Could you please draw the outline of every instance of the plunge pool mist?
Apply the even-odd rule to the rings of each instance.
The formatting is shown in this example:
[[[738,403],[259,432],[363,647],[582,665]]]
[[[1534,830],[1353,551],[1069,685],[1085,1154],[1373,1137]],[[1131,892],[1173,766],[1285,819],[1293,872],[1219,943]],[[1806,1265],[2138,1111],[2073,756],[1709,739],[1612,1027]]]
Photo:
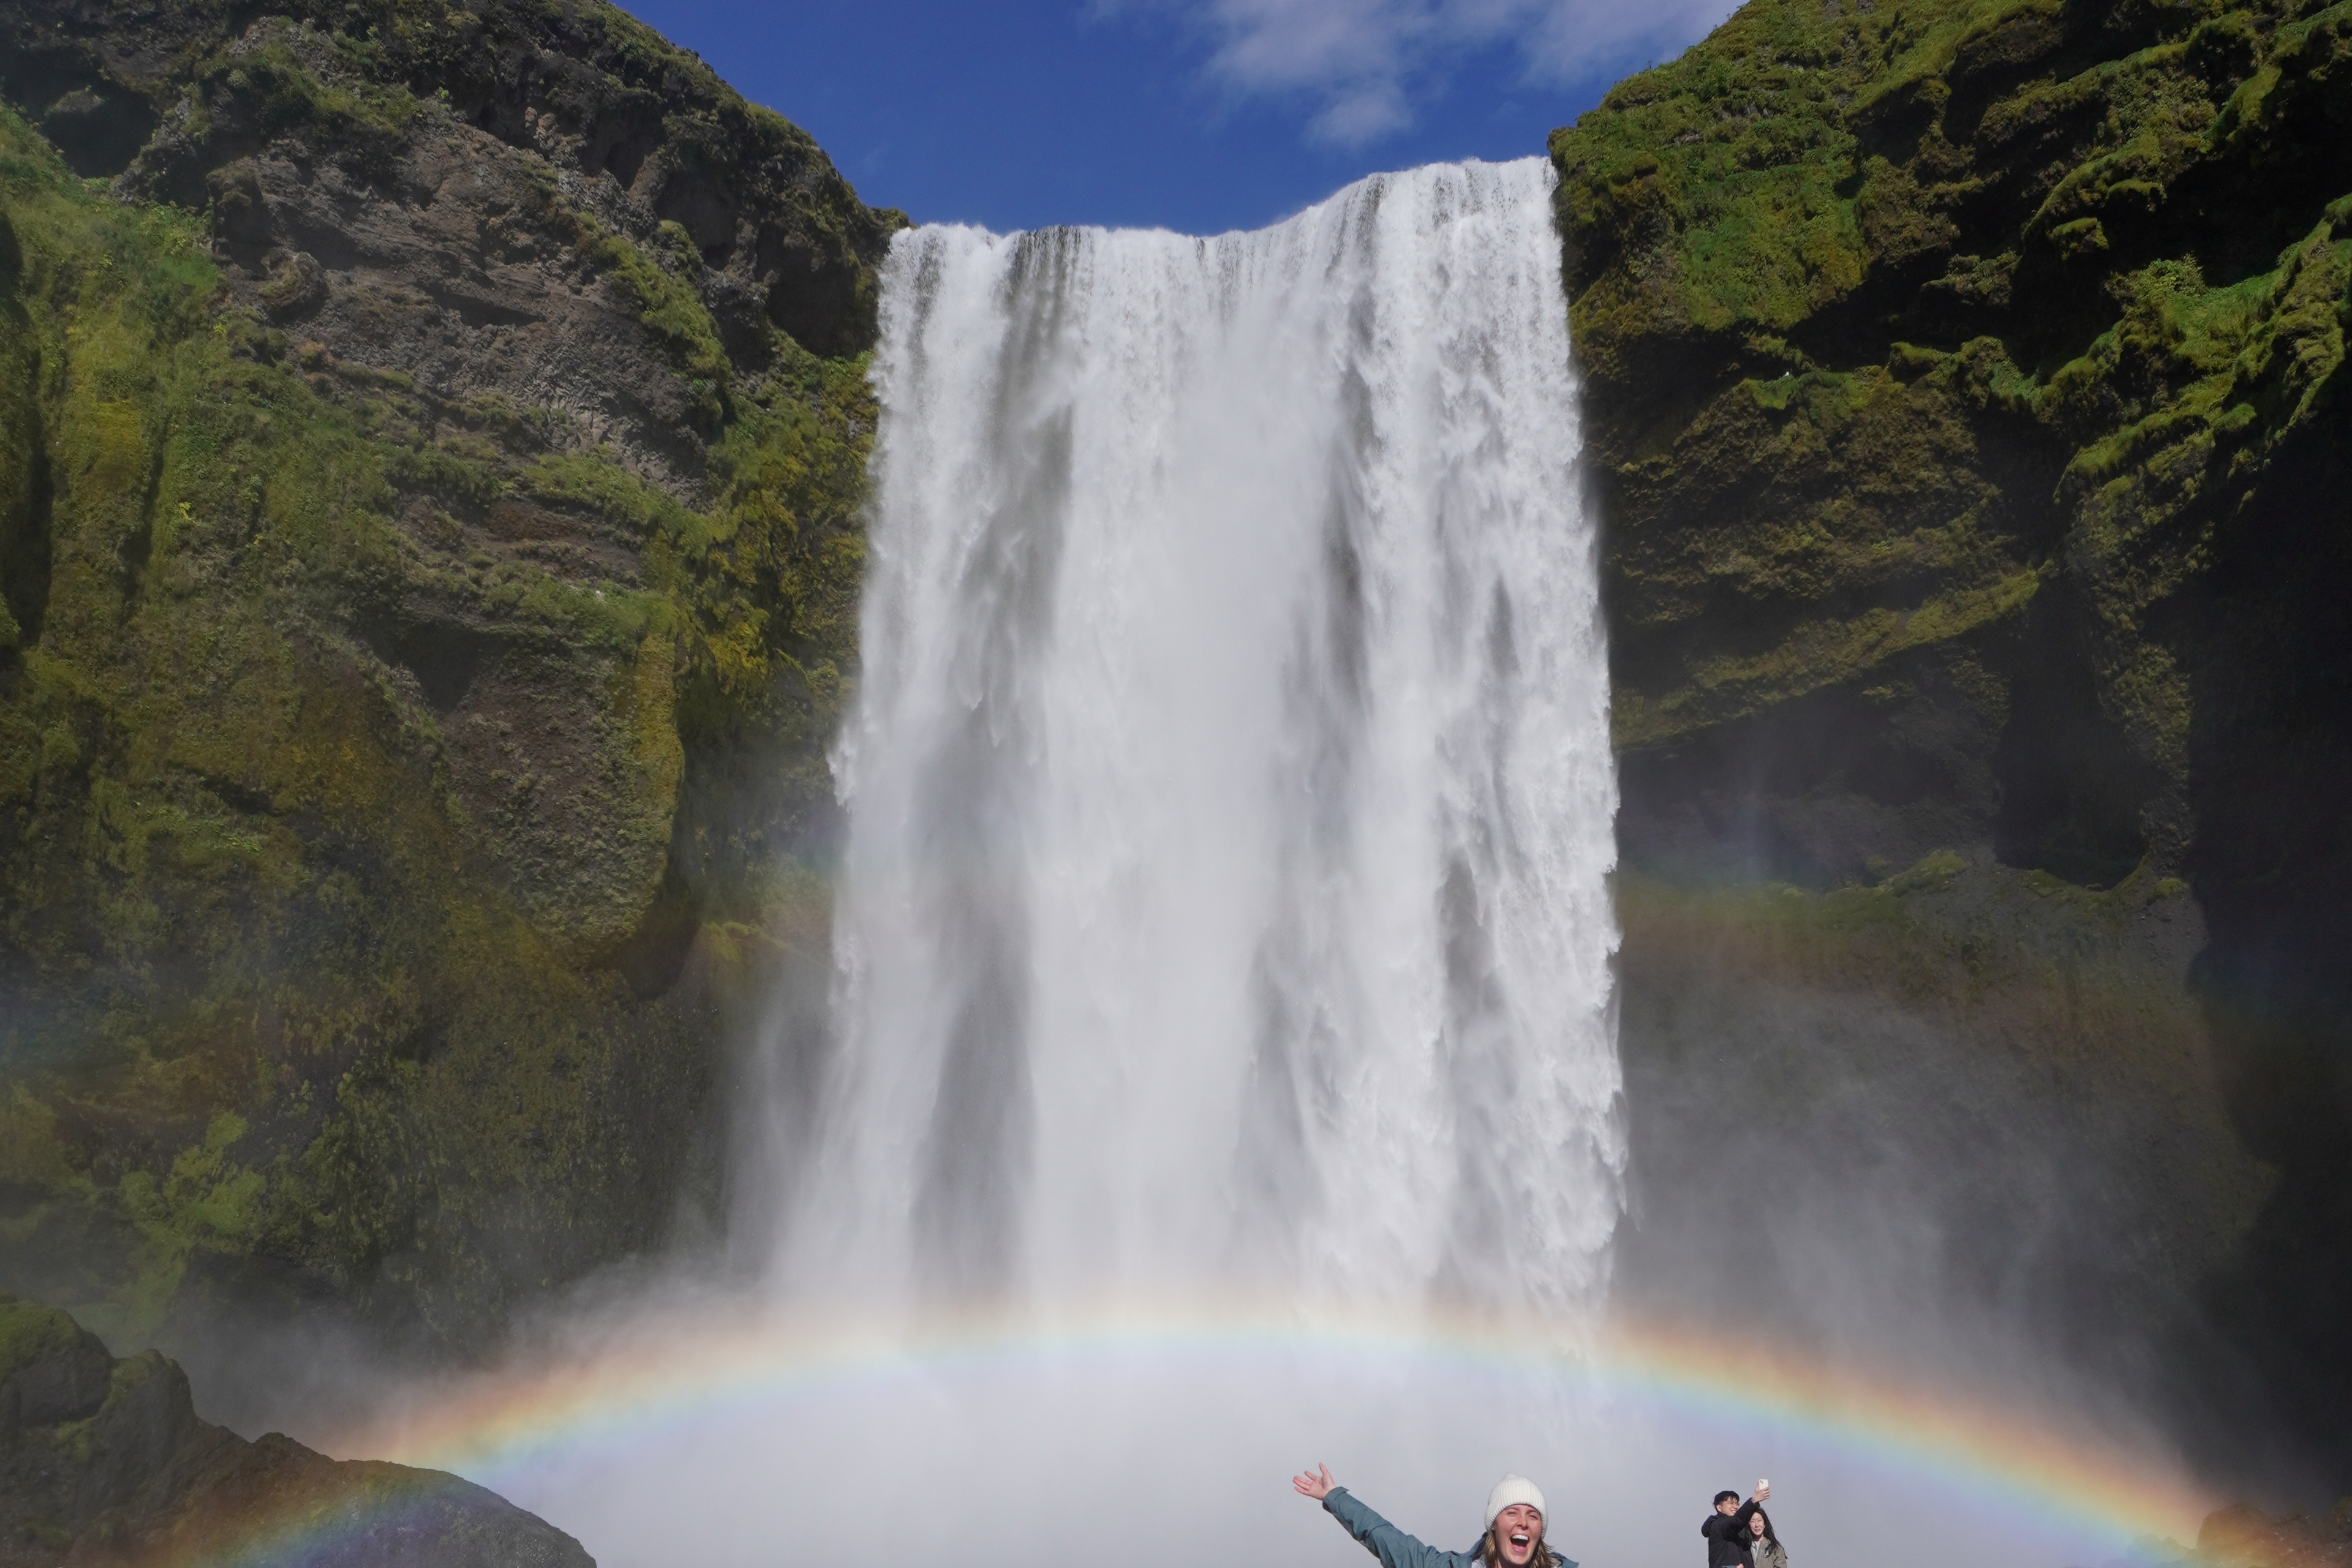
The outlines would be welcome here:
[[[1317,1460],[1404,1528],[1451,1550],[1471,1545],[1487,1487],[1513,1468],[1548,1489],[1556,1544],[1591,1568],[1694,1567],[1707,1495],[1771,1475],[1776,1521],[1801,1568],[1917,1555],[1922,1519],[1951,1515],[1969,1553],[2035,1568],[2114,1557],[2121,1533],[1759,1403],[1675,1393],[1672,1376],[1613,1383],[1572,1370],[1601,1330],[1625,1172],[1612,1000],[1614,811],[1606,660],[1547,162],[1377,176],[1265,232],[1213,237],[1066,229],[1009,237],[944,227],[900,234],[883,273],[877,444],[860,689],[835,761],[851,826],[837,910],[833,1048],[815,1087],[783,1071],[741,1183],[775,1339],[731,1342],[712,1371],[691,1310],[575,1326],[580,1354],[645,1392],[438,1453],[579,1536],[606,1568],[867,1560],[1362,1563],[1361,1551],[1286,1481]],[[860,1325],[880,1352],[765,1352],[817,1321]],[[1457,1354],[1439,1324],[1449,1313],[1505,1327],[1513,1355]],[[922,1327],[981,1311],[1014,1331],[941,1351]],[[1378,1343],[1318,1326],[1361,1318],[1396,1326]]]

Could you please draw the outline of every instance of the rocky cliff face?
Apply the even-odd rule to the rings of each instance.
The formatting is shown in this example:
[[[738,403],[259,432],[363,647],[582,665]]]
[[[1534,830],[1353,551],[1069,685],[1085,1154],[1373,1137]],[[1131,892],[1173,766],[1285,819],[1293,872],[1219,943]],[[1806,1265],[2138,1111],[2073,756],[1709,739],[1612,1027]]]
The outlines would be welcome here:
[[[0,1565],[26,1568],[66,1563],[119,1568],[180,1563],[274,1560],[368,1568],[593,1568],[579,1542],[483,1489],[449,1475],[376,1462],[331,1460],[274,1432],[253,1443],[197,1417],[181,1368],[152,1351],[119,1360],[66,1314],[0,1296]]]
[[[674,1243],[718,1203],[725,1026],[748,974],[823,973],[824,761],[853,653],[874,264],[899,216],[866,209],[804,136],[605,5],[0,0],[0,1282],[68,1304],[111,1335],[193,1334],[212,1310],[336,1312],[457,1351],[485,1343],[515,1303],[630,1253]],[[1637,1196],[1622,1258],[1631,1292],[1721,1301],[1842,1341],[1868,1322],[2024,1321],[2105,1377],[2235,1366],[2196,1397],[2351,1470],[2333,1415],[2352,1400],[2339,1321],[2352,1220],[2346,850],[2347,437],[2341,363],[2352,253],[2347,8],[2298,0],[1756,0],[1687,57],[1632,79],[1552,144],[1605,556],[1623,776],[1624,1026]]]
[[[0,11],[0,1282],[66,1303],[111,1335],[185,1332],[214,1308],[336,1310],[450,1348],[481,1344],[514,1301],[668,1238],[717,1200],[721,1021],[736,973],[808,961],[824,900],[793,857],[824,837],[830,798],[823,763],[854,642],[874,264],[899,216],[866,208],[809,139],[608,5],[222,6],[13,0]]]
[[[1871,1229],[1874,1191],[1926,1192],[1908,1236],[1923,1298],[2036,1314],[2111,1363],[2116,1321],[2138,1323],[2168,1367],[2245,1361],[2310,1451],[2352,1474],[2336,1411],[2352,1392],[2339,1316],[2352,1212],[2345,818],[2336,803],[2352,750],[2344,593],[2352,584],[2352,422],[2342,358],[2352,299],[2352,8],[2292,0],[1756,0],[1684,58],[1633,77],[1551,142],[1607,552],[1627,870],[1626,1039],[1638,1153],[1648,1115],[1653,1217],[1769,1215],[1780,1197]],[[1710,1265],[1629,1253],[1634,1277],[1704,1275],[1819,1303],[1849,1282],[1805,1267],[1769,1223],[1747,1225]],[[1680,1177],[1712,1163],[1766,1182]]]

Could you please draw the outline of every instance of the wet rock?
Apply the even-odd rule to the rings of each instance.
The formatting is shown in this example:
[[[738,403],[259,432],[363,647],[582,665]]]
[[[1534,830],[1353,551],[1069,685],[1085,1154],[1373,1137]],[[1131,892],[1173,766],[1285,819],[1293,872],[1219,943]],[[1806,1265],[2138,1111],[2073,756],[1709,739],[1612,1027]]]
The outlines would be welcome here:
[[[2352,435],[2342,323],[2352,314],[2352,184],[2341,153],[2352,110],[2352,33],[2341,7],[2249,0],[2194,6],[1753,0],[1684,56],[1633,76],[1552,140],[1593,493],[1601,511],[1628,907],[1624,1043],[1648,1215],[1801,1211],[1790,1177],[1821,1175],[1843,1215],[1877,1209],[1923,1300],[1963,1298],[2130,1383],[2180,1397],[2182,1436],[2219,1467],[2352,1474],[2352,1347],[2341,1322],[2352,1260],[2352,837],[2341,797],[2352,757]],[[1821,1328],[1845,1278],[1874,1289],[1866,1226],[1787,1236],[1773,1247],[1717,1248],[1711,1291],[1814,1299]],[[1753,1104],[1786,1118],[1716,1162],[1691,1155],[1710,1118]],[[1982,907],[1876,890],[1946,857]],[[1776,954],[1728,986],[1708,958],[1761,942]],[[1938,1192],[1907,1227],[1874,1194]]]
[[[2197,1561],[2212,1568],[2352,1568],[2352,1496],[2340,1500],[2327,1517],[2319,1520],[2301,1513],[2273,1517],[2250,1505],[2238,1504],[2215,1511],[2202,1521],[2197,1543]]]
[[[318,1568],[588,1568],[593,1562],[572,1538],[484,1489],[446,1474],[378,1462],[331,1460],[275,1432],[251,1442],[195,1416],[182,1369],[152,1350],[120,1362],[67,1314],[0,1294],[0,1566],[22,1568],[64,1563],[119,1568],[173,1562],[239,1560],[257,1552],[285,1552]]]

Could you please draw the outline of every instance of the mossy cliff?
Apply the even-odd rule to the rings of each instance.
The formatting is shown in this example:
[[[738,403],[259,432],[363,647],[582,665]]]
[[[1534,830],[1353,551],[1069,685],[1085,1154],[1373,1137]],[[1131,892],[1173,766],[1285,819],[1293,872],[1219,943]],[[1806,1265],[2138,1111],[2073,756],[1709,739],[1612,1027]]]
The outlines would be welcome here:
[[[1808,995],[1883,1009],[1874,1036],[1812,1080],[1826,1093],[1894,1084],[1914,1043],[1954,1065],[1906,1125],[1952,1153],[2019,1097],[1968,1093],[2019,1065],[2048,1098],[2128,1126],[2116,1189],[2177,1135],[2172,1177],[2097,1210],[2150,1261],[2147,1289],[2223,1335],[2195,1358],[2210,1368],[2240,1354],[2268,1379],[2271,1415],[2348,1468],[2337,1411],[2352,1395],[2340,1307],[2352,1267],[2352,879],[2340,783],[2352,764],[2352,414],[2343,361],[2352,290],[2352,6],[2309,0],[1753,0],[1697,48],[1625,81],[1552,142],[1595,495],[1602,510],[1627,862],[1670,908],[1628,904],[1628,1071],[1675,1039],[1738,1040],[1793,1023],[1771,1008],[1689,1017],[1686,952],[1760,952],[1749,889],[1785,882],[1821,942],[1887,962],[1821,963]],[[2087,1029],[2020,1004],[1993,1029],[1977,1008],[1987,994],[2077,999],[2093,984],[2138,999]],[[1915,962],[1826,903],[1889,886],[1885,916],[1958,963]],[[1939,909],[1887,879],[1949,855],[1966,908]],[[2079,1323],[2099,1319],[2097,1279],[2067,1275]],[[2170,1040],[2179,1065],[2163,1088],[2141,1070]],[[2036,1213],[2024,1193],[2000,1210],[2011,1237]],[[2169,913],[2141,936],[2115,903]],[[1749,1080],[1719,1076],[1718,1119]],[[2190,1195],[2185,1225],[2154,1198]]]
[[[578,1542],[484,1489],[451,1475],[372,1461],[333,1461],[274,1432],[254,1442],[198,1418],[183,1370],[152,1350],[121,1360],[67,1314],[0,1295],[0,1568],[48,1568],[59,1563],[134,1568],[206,1563],[295,1561],[329,1568],[593,1568]]]
[[[797,863],[828,831],[827,745],[853,652],[876,261],[900,216],[866,208],[805,135],[606,4],[79,5],[6,0],[0,8],[0,1279],[131,1342],[188,1331],[214,1310],[322,1310],[457,1351],[483,1345],[518,1300],[676,1237],[717,1203],[721,1020],[741,973],[814,960],[823,894]]]
[[[129,1342],[194,1332],[212,1310],[334,1312],[451,1351],[485,1345],[520,1300],[688,1233],[718,1205],[725,1023],[750,974],[822,973],[827,744],[853,657],[876,263],[899,216],[866,208],[806,137],[599,0],[0,2],[0,1279]],[[1631,79],[1552,143],[1611,626],[1624,795],[1625,1041],[1637,1164],[1628,1280],[1761,1304],[1835,1335],[1843,1302],[2030,1312],[2095,1365],[2243,1361],[2272,1393],[2260,1415],[2349,1465],[2333,1414],[2352,1402],[2339,1286],[2352,1272],[2351,872],[2339,797],[2352,725],[2352,447],[2341,370],[2352,262],[2352,6],[2305,0],[1755,0],[1696,49]]]

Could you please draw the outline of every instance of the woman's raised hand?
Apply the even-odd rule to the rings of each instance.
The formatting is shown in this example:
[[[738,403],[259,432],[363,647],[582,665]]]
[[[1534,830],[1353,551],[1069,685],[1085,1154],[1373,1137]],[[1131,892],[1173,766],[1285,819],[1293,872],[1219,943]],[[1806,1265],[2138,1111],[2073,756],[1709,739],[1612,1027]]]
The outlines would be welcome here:
[[[1327,1466],[1318,1466],[1317,1470],[1294,1476],[1293,1482],[1295,1489],[1301,1494],[1318,1500],[1325,1499],[1334,1488],[1335,1484]]]

